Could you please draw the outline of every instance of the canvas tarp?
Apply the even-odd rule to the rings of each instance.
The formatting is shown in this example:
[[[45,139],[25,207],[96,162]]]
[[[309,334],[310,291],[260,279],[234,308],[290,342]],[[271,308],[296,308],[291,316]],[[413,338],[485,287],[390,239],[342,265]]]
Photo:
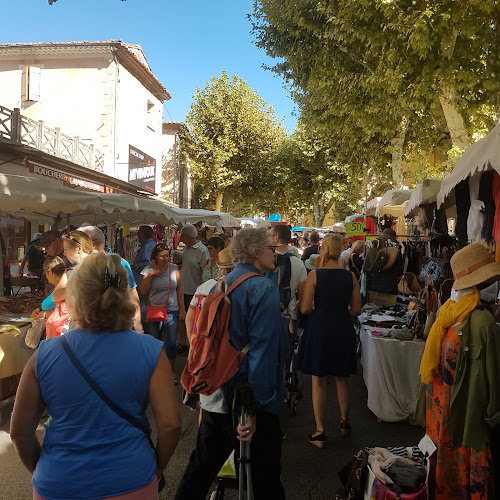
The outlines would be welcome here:
[[[466,148],[460,159],[453,170],[447,178],[443,180],[437,198],[438,207],[442,205],[450,194],[455,186],[463,180],[475,174],[475,173],[493,169],[500,173],[500,122],[490,132],[487,136]]]
[[[441,179],[425,179],[419,183],[413,191],[411,196],[406,206],[405,213],[406,217],[413,217],[417,215],[418,211],[418,207],[425,205],[431,204],[436,202],[443,180]],[[453,190],[448,197],[445,204],[446,209],[453,207],[455,204],[455,198]]]
[[[229,227],[240,227],[241,225],[240,221],[229,213],[217,212],[200,209],[184,209],[176,208],[175,211],[179,216],[179,220],[177,222],[184,224],[189,223],[194,224],[198,222],[204,222],[204,223],[212,226]]]

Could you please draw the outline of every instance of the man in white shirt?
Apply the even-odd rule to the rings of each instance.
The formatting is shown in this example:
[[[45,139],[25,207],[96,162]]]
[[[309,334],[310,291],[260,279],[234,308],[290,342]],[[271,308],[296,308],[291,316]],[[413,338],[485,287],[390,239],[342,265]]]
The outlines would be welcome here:
[[[187,224],[181,228],[180,237],[180,241],[186,245],[180,255],[182,263],[180,269],[180,273],[184,297],[184,304],[187,313],[190,303],[200,283],[203,270],[210,258],[208,250],[201,242],[197,240],[198,231],[193,224]],[[180,342],[181,350],[187,352],[187,338],[185,334],[180,333]]]
[[[271,227],[270,234],[273,245],[277,245],[275,249],[276,253],[284,255],[288,253],[290,260],[291,268],[290,285],[291,297],[287,308],[283,311],[282,315],[288,332],[288,352],[286,360],[285,369],[287,373],[290,371],[290,366],[293,350],[297,335],[297,314],[298,310],[297,303],[297,294],[300,297],[304,283],[307,277],[307,273],[304,264],[301,259],[292,254],[287,251],[291,238],[291,232],[289,226],[277,224]]]

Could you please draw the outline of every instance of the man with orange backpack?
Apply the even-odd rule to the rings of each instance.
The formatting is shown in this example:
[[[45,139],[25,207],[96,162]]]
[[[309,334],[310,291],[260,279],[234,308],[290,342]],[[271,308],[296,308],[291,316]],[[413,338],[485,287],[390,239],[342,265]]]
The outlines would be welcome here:
[[[280,500],[286,498],[280,479],[281,465],[281,432],[279,418],[283,405],[284,360],[287,348],[287,334],[281,317],[279,292],[272,281],[260,275],[275,267],[275,248],[265,228],[244,228],[232,239],[230,250],[236,268],[226,278],[228,289],[241,278],[252,273],[227,295],[231,305],[229,321],[229,342],[237,351],[246,352],[235,376],[211,395],[200,397],[202,413],[196,446],[176,492],[175,500],[201,499],[206,497],[212,482],[234,448],[238,454],[237,440],[250,443],[252,482],[255,499],[270,498]],[[255,410],[244,425],[235,425],[231,412],[235,386],[245,386],[253,396]],[[186,378],[183,373],[183,385]]]

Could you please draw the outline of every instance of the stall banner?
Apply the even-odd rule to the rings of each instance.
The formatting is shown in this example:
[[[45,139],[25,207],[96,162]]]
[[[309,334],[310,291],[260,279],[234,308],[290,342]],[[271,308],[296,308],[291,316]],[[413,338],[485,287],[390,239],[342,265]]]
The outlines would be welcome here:
[[[155,193],[156,169],[156,160],[152,157],[131,145],[129,145],[129,182],[143,189],[152,193]]]
[[[364,236],[365,234],[365,225],[364,221],[359,221],[361,222],[352,222],[346,223],[345,228],[346,226],[346,235],[347,237],[356,236]]]

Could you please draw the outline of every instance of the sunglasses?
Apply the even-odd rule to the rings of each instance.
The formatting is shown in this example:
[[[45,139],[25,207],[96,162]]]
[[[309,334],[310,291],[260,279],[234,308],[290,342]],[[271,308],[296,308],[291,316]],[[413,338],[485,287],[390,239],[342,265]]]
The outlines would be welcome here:
[[[276,252],[276,248],[280,246],[278,245],[270,245],[266,246],[266,248],[271,249],[271,250],[274,254]]]

